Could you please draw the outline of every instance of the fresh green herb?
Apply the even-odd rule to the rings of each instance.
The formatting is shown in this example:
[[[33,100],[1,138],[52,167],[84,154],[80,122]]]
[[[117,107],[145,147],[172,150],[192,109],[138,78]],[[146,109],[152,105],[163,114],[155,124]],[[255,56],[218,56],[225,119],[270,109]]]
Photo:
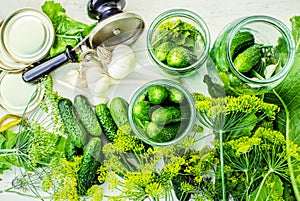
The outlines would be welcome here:
[[[8,150],[13,149],[16,143],[17,139],[17,134],[14,132],[7,130],[0,134],[0,174],[3,174],[4,171],[7,170],[11,169],[11,166],[15,164],[17,164],[17,158],[14,156],[10,155],[7,153],[5,153],[5,150]]]
[[[42,187],[45,192],[49,192],[52,196],[54,200],[64,200],[77,201],[81,198],[78,192],[78,180],[77,178],[81,163],[82,157],[74,157],[74,161],[69,161],[62,157],[54,157],[51,161],[49,167],[50,169],[43,180],[43,184]]]
[[[152,45],[154,50],[154,53],[158,60],[166,64],[171,67],[178,67],[176,68],[186,67],[194,63],[197,60],[196,51],[198,55],[202,51],[201,49],[204,42],[201,34],[197,28],[191,24],[187,22],[180,20],[167,20],[159,25],[155,34],[152,41]]]
[[[160,44],[166,41],[170,41],[175,43],[177,45],[182,45],[188,47],[193,47],[191,48],[197,47],[197,43],[198,41],[201,37],[201,33],[196,28],[196,27],[189,23],[185,22],[181,20],[173,21],[175,20],[169,20],[160,24],[157,29],[158,33],[155,36],[153,40],[153,45],[155,48],[155,45],[159,43]]]
[[[296,53],[295,60],[293,65],[285,80],[271,92],[265,96],[266,101],[278,104],[281,109],[279,116],[276,121],[276,128],[284,134],[287,141],[290,141],[300,146],[299,129],[299,123],[300,119],[299,112],[299,105],[300,93],[298,87],[300,83],[299,79],[300,73],[300,50],[299,46],[300,42],[300,16],[295,16],[291,18],[292,26],[292,32],[294,36],[297,48]],[[288,166],[287,171],[289,172],[294,195],[298,201],[300,198],[299,177],[299,172],[300,166],[296,163],[298,159],[288,154]],[[297,151],[297,149],[288,142],[285,146],[292,151]]]
[[[120,140],[117,140],[124,143],[116,144],[115,142],[104,145],[103,151],[105,156],[104,165],[99,168],[98,173],[98,180],[101,182],[106,181],[108,185],[109,190],[117,190],[121,188],[119,194],[113,196],[109,196],[109,199],[118,200],[128,199],[131,200],[143,200],[149,197],[151,197],[156,200],[163,199],[167,197],[171,197],[171,191],[173,188],[170,181],[174,179],[179,175],[188,178],[186,181],[191,181],[195,178],[195,182],[191,184],[187,182],[181,185],[184,192],[190,192],[195,193],[197,190],[202,193],[207,195],[212,192],[203,187],[209,183],[203,182],[205,178],[211,177],[211,169],[215,164],[213,155],[214,151],[211,149],[201,152],[186,150],[196,142],[192,137],[188,137],[176,145],[170,146],[151,148],[139,147],[134,141],[126,140],[133,146],[129,146],[123,141],[125,140],[124,135],[120,129],[117,135]],[[157,169],[157,165],[163,158],[165,166],[161,169]],[[141,148],[146,150],[141,153],[137,155],[137,153]],[[131,148],[133,155],[128,152]],[[201,187],[197,185],[202,182]],[[210,181],[210,185],[213,185],[212,181]],[[211,191],[214,186],[210,186]]]
[[[67,45],[74,47],[78,43],[80,39],[82,39],[89,34],[89,33],[96,24],[88,25],[72,19],[67,15],[65,10],[60,3],[57,3],[51,0],[45,2],[42,6],[42,10],[51,20],[55,30],[55,40],[53,45],[50,50],[49,55],[45,58],[50,58],[56,55],[65,51]]]
[[[224,146],[223,142],[225,142],[229,139],[232,138],[231,134],[237,135],[234,131],[244,130],[250,128],[250,129],[260,121],[263,119],[267,118],[274,121],[277,112],[279,112],[279,107],[273,104],[264,103],[263,100],[255,96],[246,95],[242,95],[238,97],[233,97],[229,96],[221,98],[212,98],[206,97],[202,94],[194,93],[195,105],[198,112],[200,118],[200,122],[207,127],[213,130],[218,141],[216,150],[220,153],[220,165],[218,170],[219,172],[218,176],[220,180],[220,198],[218,199],[226,200],[228,196],[226,181],[226,162],[225,157],[226,157],[223,146]]]

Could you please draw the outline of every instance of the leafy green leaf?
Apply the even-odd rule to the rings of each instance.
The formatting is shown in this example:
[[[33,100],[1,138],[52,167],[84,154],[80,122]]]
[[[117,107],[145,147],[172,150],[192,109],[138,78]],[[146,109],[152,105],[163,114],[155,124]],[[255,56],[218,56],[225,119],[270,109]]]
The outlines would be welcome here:
[[[17,138],[17,134],[9,130],[8,130],[4,132],[3,131],[3,135],[6,140],[3,145],[2,148],[5,149],[9,149],[14,148],[12,147],[16,144]]]
[[[54,28],[57,28],[60,23],[60,20],[67,17],[66,16],[65,14],[66,12],[65,10],[60,3],[56,3],[53,1],[46,1],[41,7],[43,12],[49,17],[53,24]]]
[[[7,130],[0,134],[0,149],[4,150],[5,149],[12,149],[15,145],[17,141],[17,134],[9,130]],[[6,170],[12,169],[11,168],[12,165],[17,163],[17,161],[15,157],[10,155],[6,155],[6,153],[4,153],[0,152],[0,174],[4,174],[2,173]]]
[[[281,110],[278,116],[277,121],[277,126],[278,130],[285,134],[286,139],[291,141],[295,143],[300,146],[300,123],[300,92],[299,88],[300,84],[299,76],[300,78],[300,50],[299,46],[300,42],[300,16],[296,16],[291,18],[292,26],[292,32],[295,39],[297,45],[297,49],[294,63],[291,69],[286,78],[282,81],[280,85],[275,88],[272,93],[266,94],[265,99],[269,102],[275,103],[280,106]],[[296,179],[299,174],[300,165],[295,163],[294,159],[290,157],[288,161],[289,161],[289,170],[291,181],[296,199],[300,201],[300,187]],[[289,145],[286,146],[289,147]]]
[[[81,39],[88,35],[89,33],[96,24],[88,25],[81,22],[75,20],[71,18],[67,15],[65,10],[60,3],[57,3],[51,0],[45,2],[42,6],[42,10],[51,20],[55,30],[56,37],[53,45],[46,59],[53,57],[65,51],[67,45],[74,47],[78,42]]]
[[[266,201],[281,200],[280,198],[282,197],[283,193],[283,184],[280,178],[276,175],[272,174],[273,175],[269,176],[268,181],[265,182],[261,189],[257,188],[251,195],[250,197],[250,201]],[[257,196],[257,194],[259,191],[259,196]]]
[[[292,33],[295,39],[296,43],[296,49],[298,53],[300,50],[299,45],[300,47],[300,16],[295,16],[290,19],[290,20],[292,24]]]

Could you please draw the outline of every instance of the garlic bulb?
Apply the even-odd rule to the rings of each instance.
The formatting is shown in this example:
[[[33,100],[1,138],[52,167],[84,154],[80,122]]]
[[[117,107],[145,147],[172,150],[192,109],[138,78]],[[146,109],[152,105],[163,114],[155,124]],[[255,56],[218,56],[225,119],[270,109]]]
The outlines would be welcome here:
[[[94,92],[94,96],[97,97],[106,97],[106,96],[111,85],[113,83],[112,78],[105,74],[101,74],[101,75],[98,81],[97,82]]]
[[[136,65],[136,59],[135,55],[133,51],[130,47],[126,45],[120,44],[121,45],[117,45],[112,52],[112,59],[109,65],[108,66],[108,73],[112,78],[117,79],[122,79],[127,76],[130,72],[132,72]]]

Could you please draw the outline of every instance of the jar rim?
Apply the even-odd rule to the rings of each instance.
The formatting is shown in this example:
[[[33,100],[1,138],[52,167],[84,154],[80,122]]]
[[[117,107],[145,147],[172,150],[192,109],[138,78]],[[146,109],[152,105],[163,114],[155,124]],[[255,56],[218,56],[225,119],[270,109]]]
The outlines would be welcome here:
[[[194,12],[190,10],[178,8],[174,9],[172,9],[165,11],[156,17],[152,22],[149,27],[148,33],[147,36],[147,49],[149,50],[150,56],[154,61],[167,70],[175,71],[179,71],[178,72],[187,70],[192,69],[203,63],[207,59],[209,52],[210,48],[211,38],[209,30],[207,25],[203,18]],[[154,54],[151,41],[153,37],[153,30],[156,30],[159,25],[160,23],[161,25],[162,20],[164,21],[173,17],[184,17],[189,19],[193,21],[198,25],[199,25],[203,32],[204,44],[204,49],[202,53],[197,61],[190,65],[186,67],[180,68],[171,67],[158,60]]]
[[[273,17],[265,15],[254,15],[252,16],[241,18],[238,22],[232,29],[229,33],[228,36],[226,43],[226,57],[229,63],[229,66],[232,72],[242,80],[242,81],[253,84],[263,84],[261,85],[272,83],[277,81],[286,76],[290,69],[294,61],[296,50],[295,46],[295,42],[292,34],[288,27],[282,22],[279,20]],[[281,70],[276,74],[267,79],[259,79],[255,80],[246,76],[240,72],[235,68],[232,60],[230,54],[230,46],[233,39],[233,38],[240,29],[242,27],[245,25],[254,22],[263,22],[268,24],[276,28],[281,34],[281,35],[285,37],[287,42],[288,55],[285,63]]]

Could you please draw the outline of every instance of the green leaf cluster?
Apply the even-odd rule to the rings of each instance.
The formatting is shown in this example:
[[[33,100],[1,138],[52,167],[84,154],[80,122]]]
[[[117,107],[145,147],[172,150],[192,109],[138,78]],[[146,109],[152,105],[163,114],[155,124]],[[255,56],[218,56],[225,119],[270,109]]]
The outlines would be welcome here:
[[[299,124],[300,118],[299,114],[300,110],[299,104],[300,106],[300,94],[299,87],[300,83],[299,79],[300,73],[300,50],[299,46],[300,42],[300,16],[295,16],[290,19],[292,26],[292,33],[294,37],[296,45],[296,53],[294,63],[289,72],[287,76],[274,90],[264,96],[266,101],[275,103],[280,106],[281,110],[275,123],[276,128],[280,131],[285,135],[285,139],[294,143],[300,146],[300,142],[299,133],[300,129]],[[300,201],[300,186],[298,181],[299,175],[300,166],[295,157],[289,156],[288,163],[288,171],[290,176],[292,188],[296,199]],[[286,147],[291,147],[288,143]]]
[[[75,20],[71,18],[66,14],[66,10],[63,8],[61,4],[51,0],[45,2],[42,6],[42,10],[50,19],[54,27],[55,31],[55,40],[53,45],[50,50],[49,54],[46,58],[50,58],[60,53],[64,52],[67,45],[74,47],[78,43],[80,39],[82,39],[87,36],[92,29],[96,24],[88,25],[81,22]]]
[[[8,150],[13,149],[17,141],[17,134],[9,130],[3,131],[5,132],[0,133],[0,170],[0,174],[3,174],[5,170],[10,170],[12,165],[17,163],[17,158],[14,156],[8,153],[4,153],[6,152],[3,150]]]

